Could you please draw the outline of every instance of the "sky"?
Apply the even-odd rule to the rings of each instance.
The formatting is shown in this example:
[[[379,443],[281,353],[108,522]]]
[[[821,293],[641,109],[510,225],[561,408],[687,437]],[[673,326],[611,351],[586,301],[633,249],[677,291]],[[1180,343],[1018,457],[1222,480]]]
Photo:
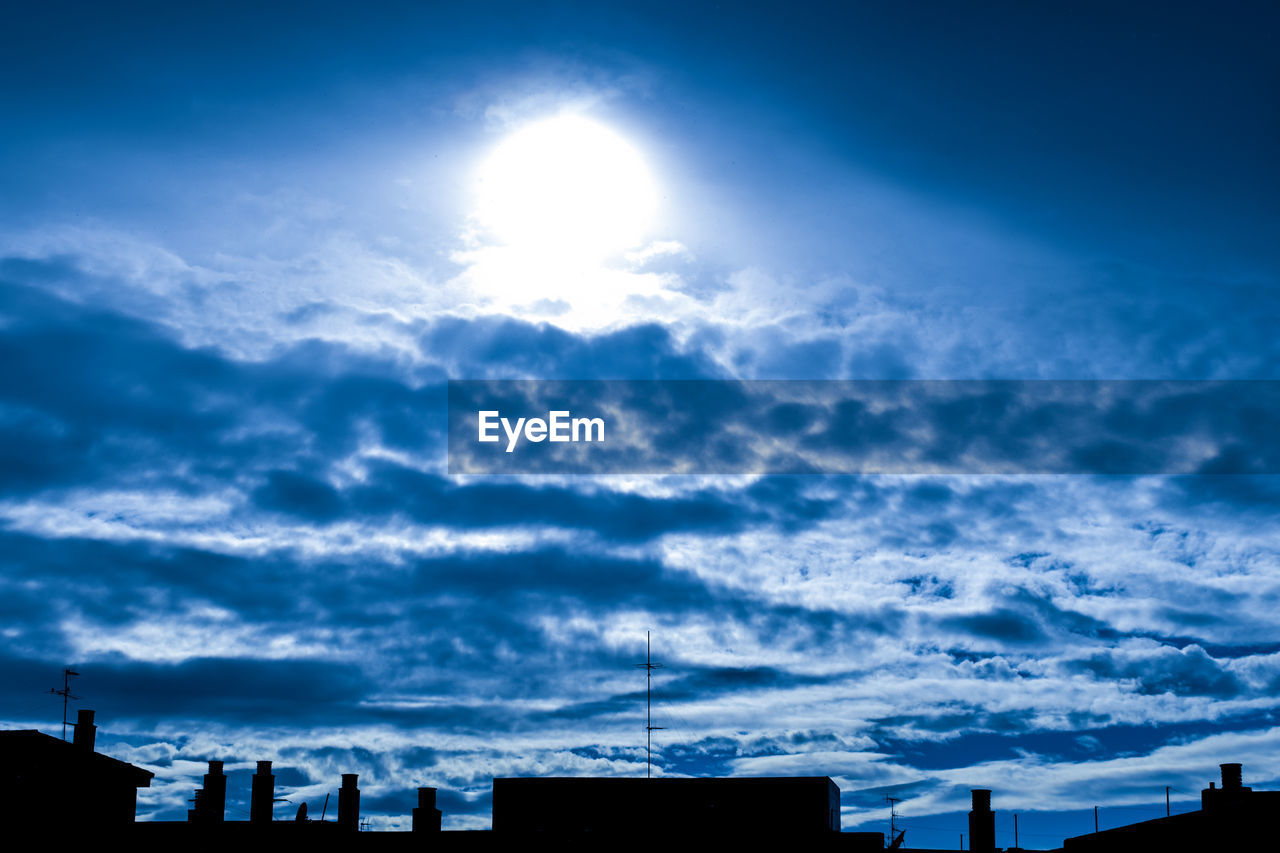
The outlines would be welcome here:
[[[1272,4],[904,3],[42,4],[11,11],[0,50],[0,727],[60,732],[61,670],[74,666],[76,706],[97,709],[101,750],[157,773],[138,801],[140,819],[180,819],[209,759],[228,763],[230,819],[244,818],[254,761],[275,760],[280,813],[320,801],[353,771],[374,829],[405,827],[417,785],[437,786],[446,828],[487,828],[493,776],[644,774],[644,642],[653,632],[655,775],[830,775],[841,788],[843,827],[885,831],[892,795],[911,846],[954,844],[974,787],[992,787],[999,845],[1010,845],[1015,810],[1024,846],[1056,847],[1064,837],[1133,821],[1193,808],[1221,762],[1244,762],[1245,785],[1280,788],[1280,486],[1271,475],[915,474],[449,474],[445,384],[450,380],[1280,380],[1280,72]]]

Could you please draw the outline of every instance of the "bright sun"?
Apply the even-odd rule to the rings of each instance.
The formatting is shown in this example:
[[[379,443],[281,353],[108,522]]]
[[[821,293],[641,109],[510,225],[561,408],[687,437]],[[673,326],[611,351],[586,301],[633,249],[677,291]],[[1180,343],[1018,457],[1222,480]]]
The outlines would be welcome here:
[[[582,117],[569,115],[547,119],[524,127],[502,141],[485,162],[480,173],[477,218],[500,242],[558,262],[597,262],[613,253],[640,244],[656,212],[657,193],[645,163],[638,151],[613,130]]]

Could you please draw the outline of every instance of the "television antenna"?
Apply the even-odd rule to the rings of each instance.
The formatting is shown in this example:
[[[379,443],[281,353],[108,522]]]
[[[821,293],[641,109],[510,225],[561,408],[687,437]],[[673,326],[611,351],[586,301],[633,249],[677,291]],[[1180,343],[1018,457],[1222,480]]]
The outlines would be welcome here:
[[[651,713],[651,689],[653,670],[664,666],[660,663],[654,663],[651,659],[651,645],[650,632],[646,631],[646,662],[633,665],[634,667],[646,669],[646,778],[651,778],[652,766],[652,731],[664,729],[663,727],[652,726]]]
[[[886,796],[886,801],[890,808],[890,830],[891,848],[899,848],[902,839],[898,837],[898,830],[896,824],[896,820],[899,816],[896,810],[896,806],[902,799]]]
[[[67,713],[69,700],[79,700],[80,697],[72,695],[69,686],[69,677],[78,677],[79,673],[69,668],[64,668],[64,685],[62,689],[50,688],[50,694],[61,696],[63,700],[62,733],[62,740],[66,742],[66,729],[68,724]]]

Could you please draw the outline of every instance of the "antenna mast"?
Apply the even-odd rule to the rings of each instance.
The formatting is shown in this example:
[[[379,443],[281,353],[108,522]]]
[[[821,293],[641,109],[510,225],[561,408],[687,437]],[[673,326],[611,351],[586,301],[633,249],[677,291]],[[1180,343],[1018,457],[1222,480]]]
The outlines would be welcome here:
[[[50,688],[50,694],[61,696],[63,700],[62,733],[62,740],[66,741],[66,728],[68,724],[67,716],[68,704],[68,700],[79,700],[80,697],[72,695],[69,686],[69,678],[79,676],[79,673],[74,671],[68,667],[64,669],[64,685],[62,691],[55,688]]]
[[[635,664],[635,667],[646,669],[646,755],[647,761],[646,778],[651,778],[652,764],[652,731],[663,729],[652,725],[651,716],[651,686],[653,670],[664,666],[659,663],[652,663],[651,658],[651,647],[650,632],[646,631],[646,661],[641,664]]]

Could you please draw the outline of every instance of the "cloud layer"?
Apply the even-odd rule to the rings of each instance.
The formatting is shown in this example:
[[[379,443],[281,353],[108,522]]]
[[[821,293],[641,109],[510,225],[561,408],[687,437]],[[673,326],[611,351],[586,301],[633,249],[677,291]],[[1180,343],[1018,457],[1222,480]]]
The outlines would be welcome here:
[[[68,260],[8,262],[3,293],[4,532],[5,696],[14,723],[29,724],[53,713],[39,692],[67,661],[85,672],[80,688],[103,717],[104,745],[159,774],[140,811],[148,817],[179,817],[205,759],[219,757],[243,777],[259,758],[275,759],[290,801],[319,797],[342,772],[360,772],[368,809],[389,827],[403,820],[415,784],[439,785],[449,826],[485,826],[489,778],[497,774],[634,774],[643,761],[643,682],[633,671],[647,629],[665,666],[657,679],[658,773],[828,773],[845,790],[845,825],[876,819],[883,791],[897,790],[917,815],[958,812],[971,785],[1028,791],[1023,808],[1070,812],[1109,790],[1116,802],[1151,802],[1162,778],[1195,780],[1251,737],[1250,780],[1280,777],[1270,732],[1280,674],[1273,485],[1268,477],[919,476],[456,478],[444,475],[445,377],[459,364],[560,375],[707,377],[724,373],[714,354],[655,325],[579,334],[511,319],[441,317],[397,323],[396,346],[374,351],[357,341],[302,339],[254,359],[182,341],[175,329],[87,297],[68,296],[84,265]]]
[[[657,774],[831,773],[843,790],[843,826],[883,829],[891,794],[915,844],[952,845],[972,786],[992,786],[996,808],[1047,847],[1091,828],[1095,803],[1109,825],[1162,814],[1164,786],[1189,809],[1221,761],[1243,761],[1247,785],[1280,786],[1280,606],[1272,385],[1280,376],[1280,290],[1277,286],[1274,11],[1105,10],[845,4],[805,16],[789,8],[499,3],[382,5],[356,13],[272,8],[16,9],[0,33],[0,109],[0,551],[0,725],[57,731],[59,671],[74,664],[82,706],[97,709],[103,750],[157,772],[138,809],[143,818],[180,818],[209,758],[228,763],[231,818],[243,817],[254,760],[274,760],[284,815],[357,771],[374,826],[404,825],[415,785],[438,786],[447,827],[486,827],[492,776],[644,772],[644,633],[653,631]],[[597,263],[500,241],[476,210],[478,167],[509,132],[552,115],[578,115],[613,129],[642,155],[662,198],[646,240]],[[730,442],[707,442],[683,406],[651,404],[635,457],[684,467],[464,475],[449,466],[449,381],[718,382],[697,420],[717,411]],[[968,391],[951,397],[851,401],[726,392],[840,381],[919,389],[918,379]],[[917,468],[823,465],[851,452],[914,456]],[[801,444],[796,466],[771,468],[780,434]],[[1064,393],[1052,401],[1008,392],[1021,382]],[[1147,382],[1136,395],[1099,399],[1118,380]]]

